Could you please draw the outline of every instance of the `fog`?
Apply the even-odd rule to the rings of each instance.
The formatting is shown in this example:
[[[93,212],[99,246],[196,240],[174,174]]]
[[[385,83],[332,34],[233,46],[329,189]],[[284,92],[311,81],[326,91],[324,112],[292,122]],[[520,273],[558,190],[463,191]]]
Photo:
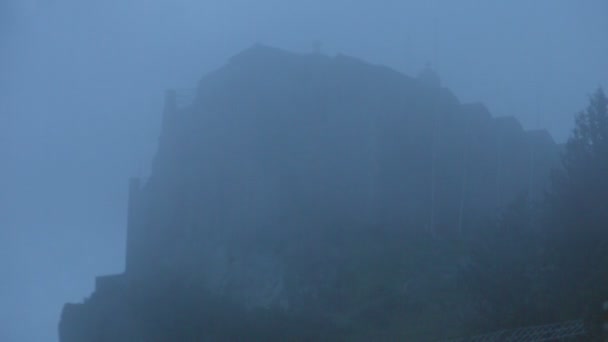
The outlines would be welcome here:
[[[6,0],[0,3],[0,271],[0,341],[57,341],[57,325],[63,303],[80,301],[92,292],[94,276],[121,272],[124,265],[128,177],[148,175],[159,135],[164,91],[169,88],[194,88],[203,75],[225,64],[230,57],[258,42],[296,52],[310,52],[319,41],[322,53],[331,56],[340,53],[389,67],[409,75],[415,75],[429,63],[462,102],[484,102],[494,116],[514,116],[527,128],[547,128],[557,142],[565,142],[574,124],[574,114],[586,107],[589,95],[599,86],[608,87],[608,4],[605,0],[473,1],[381,1],[175,0],[87,1],[65,0]]]

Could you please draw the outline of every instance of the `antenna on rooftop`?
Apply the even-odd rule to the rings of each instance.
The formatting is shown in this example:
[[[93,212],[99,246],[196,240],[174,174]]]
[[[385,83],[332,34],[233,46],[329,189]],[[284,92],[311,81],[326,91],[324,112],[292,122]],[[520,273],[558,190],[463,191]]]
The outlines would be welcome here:
[[[438,48],[437,35],[437,23],[439,22],[438,17],[437,15],[438,11],[437,1],[433,0],[430,2],[431,12],[432,34],[432,44],[431,59],[432,61],[436,66],[437,62],[437,52]]]
[[[540,103],[540,98],[539,83],[541,83],[537,81],[536,90],[535,100],[536,120],[536,129],[541,129],[541,125],[542,113]]]

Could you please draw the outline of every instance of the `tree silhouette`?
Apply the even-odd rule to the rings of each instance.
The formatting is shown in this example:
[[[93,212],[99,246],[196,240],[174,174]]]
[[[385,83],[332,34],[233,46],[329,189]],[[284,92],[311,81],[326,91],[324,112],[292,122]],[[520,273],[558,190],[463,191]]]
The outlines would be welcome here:
[[[608,199],[608,184],[607,179],[608,169],[608,100],[602,89],[598,89],[591,98],[588,108],[577,115],[575,128],[571,137],[566,144],[562,159],[563,168],[556,173],[553,182],[553,191],[550,201],[560,222],[558,226],[564,229],[575,229],[577,233],[582,233],[582,230],[599,230],[594,233],[601,233],[608,230],[605,225],[607,223],[606,219]]]
[[[572,308],[582,309],[584,305],[596,305],[608,295],[608,291],[603,286],[608,280],[608,272],[604,267],[608,261],[608,100],[601,87],[591,96],[588,108],[577,115],[572,135],[566,144],[562,157],[562,168],[554,174],[552,191],[548,197],[548,219],[550,239],[554,260],[558,268],[560,288],[557,295],[572,300]]]

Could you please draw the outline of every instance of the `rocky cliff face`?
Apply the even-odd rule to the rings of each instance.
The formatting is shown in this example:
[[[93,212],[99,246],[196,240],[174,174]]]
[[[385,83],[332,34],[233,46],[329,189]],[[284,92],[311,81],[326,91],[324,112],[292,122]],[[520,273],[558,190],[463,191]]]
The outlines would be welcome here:
[[[441,288],[440,280],[403,271],[399,241],[443,240],[466,234],[467,227],[486,221],[522,192],[537,197],[545,187],[549,171],[557,159],[557,147],[546,132],[526,132],[514,118],[493,118],[482,104],[463,104],[435,78],[429,83],[428,71],[416,79],[345,56],[297,55],[257,45],[232,58],[226,66],[202,78],[192,103],[179,106],[175,93],[168,93],[158,150],[150,179],[131,182],[126,271],[123,275],[99,278],[96,291],[85,303],[66,305],[60,326],[61,341],[191,341],[239,338],[232,322],[239,316],[238,331],[248,338],[268,338],[267,331],[293,337],[292,326],[310,325],[317,335],[302,335],[305,339],[332,336],[357,317],[362,320],[387,299],[368,289],[391,292],[391,302],[398,302],[411,295],[412,289],[430,281]],[[444,267],[441,278],[456,284],[458,261]],[[400,289],[367,284],[380,276],[389,276]],[[384,271],[353,278],[349,268]],[[386,262],[372,267],[367,264],[378,255],[386,255]],[[359,291],[370,300],[342,295]],[[416,312],[416,301],[409,302],[409,313]],[[414,295],[421,298],[425,288]]]

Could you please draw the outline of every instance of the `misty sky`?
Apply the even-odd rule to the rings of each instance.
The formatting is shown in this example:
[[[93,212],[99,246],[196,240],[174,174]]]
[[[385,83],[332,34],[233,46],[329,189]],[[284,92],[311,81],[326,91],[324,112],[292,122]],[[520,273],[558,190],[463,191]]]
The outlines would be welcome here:
[[[65,301],[79,301],[91,292],[94,275],[120,272],[123,268],[127,177],[145,174],[154,151],[159,128],[163,91],[168,87],[191,88],[203,74],[221,65],[232,55],[258,42],[299,52],[310,52],[314,41],[322,41],[324,54],[344,53],[414,75],[429,61],[461,101],[484,101],[494,115],[514,115],[528,128],[546,127],[560,143],[566,139],[573,122],[573,114],[586,106],[588,95],[599,85],[608,86],[608,0],[411,1],[283,0],[116,0],[94,1],[72,0],[0,0],[0,207],[0,341],[55,341],[60,308]]]

